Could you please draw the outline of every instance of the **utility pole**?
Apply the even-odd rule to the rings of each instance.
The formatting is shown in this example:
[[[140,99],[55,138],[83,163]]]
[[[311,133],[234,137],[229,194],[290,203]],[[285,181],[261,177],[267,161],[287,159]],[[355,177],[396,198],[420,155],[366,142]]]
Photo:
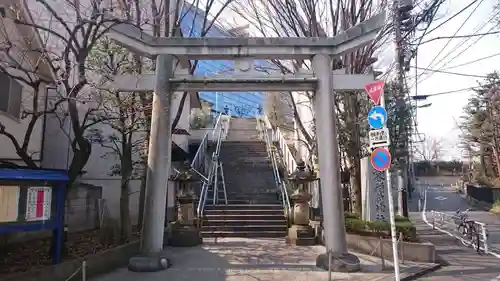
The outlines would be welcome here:
[[[400,117],[406,118],[407,104],[405,96],[405,83],[404,76],[407,54],[405,46],[406,42],[402,35],[402,29],[406,27],[408,22],[407,20],[411,18],[410,11],[412,10],[413,6],[412,0],[394,0],[393,5],[393,18],[394,38],[395,52],[396,58],[395,62],[396,76],[396,92],[396,110],[400,112]],[[403,155],[399,160],[399,168],[402,174],[402,179],[397,181],[398,197],[399,215],[407,217],[408,215],[408,196],[407,192],[409,187],[408,181],[409,175],[408,169],[409,157],[408,141],[409,135],[406,120],[401,121],[399,130],[401,137],[395,145],[403,151]]]

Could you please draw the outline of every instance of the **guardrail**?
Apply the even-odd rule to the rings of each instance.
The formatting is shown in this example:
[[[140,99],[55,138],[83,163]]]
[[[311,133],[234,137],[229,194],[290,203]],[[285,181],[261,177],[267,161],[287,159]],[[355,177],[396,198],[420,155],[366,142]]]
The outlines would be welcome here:
[[[433,229],[443,230],[449,233],[462,242],[465,246],[469,246],[472,241],[468,241],[467,237],[464,237],[459,231],[459,226],[462,219],[460,216],[450,214],[436,211],[431,211],[431,223]],[[478,248],[486,253],[489,253],[488,239],[488,235],[487,226],[483,223],[475,221],[468,221],[474,224],[473,225],[477,232],[477,236],[479,243]]]

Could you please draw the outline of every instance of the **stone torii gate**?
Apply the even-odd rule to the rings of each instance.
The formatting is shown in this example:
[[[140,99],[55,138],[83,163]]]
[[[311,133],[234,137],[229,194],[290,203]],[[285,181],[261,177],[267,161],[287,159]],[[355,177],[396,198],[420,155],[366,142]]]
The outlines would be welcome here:
[[[322,193],[322,205],[324,209],[324,229],[326,253],[319,255],[316,264],[325,269],[331,266],[334,271],[355,271],[359,269],[359,259],[347,251],[344,223],[342,193],[340,179],[340,161],[334,105],[334,92],[363,89],[365,85],[373,80],[373,75],[343,75],[332,72],[332,58],[354,51],[374,40],[384,26],[386,17],[384,12],[357,25],[334,37],[326,38],[181,38],[173,37],[155,38],[128,24],[119,24],[110,29],[107,35],[131,51],[152,58],[156,58],[156,73],[151,75],[115,77],[106,87],[124,91],[154,91],[153,112],[159,115],[152,120],[152,131],[156,130],[158,134],[152,134],[150,142],[150,160],[148,164],[152,179],[148,173],[147,201],[146,205],[143,248],[143,254],[151,256],[163,250],[163,239],[166,203],[166,169],[170,170],[170,110],[168,101],[174,91],[263,91],[267,92],[300,91],[315,91],[314,102],[317,125],[320,174]],[[174,61],[198,60],[234,60],[238,70],[232,75],[227,74],[203,77],[174,73]],[[299,73],[291,75],[281,75],[252,72],[252,60],[269,60],[267,59],[295,60],[311,60],[312,72]],[[159,264],[158,269],[167,266]]]

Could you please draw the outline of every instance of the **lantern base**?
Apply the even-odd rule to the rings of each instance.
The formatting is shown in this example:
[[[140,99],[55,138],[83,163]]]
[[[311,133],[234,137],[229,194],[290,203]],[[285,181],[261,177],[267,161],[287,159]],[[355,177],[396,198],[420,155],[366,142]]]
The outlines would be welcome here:
[[[192,247],[197,246],[203,243],[203,240],[200,233],[199,229],[194,226],[188,226],[176,225],[172,230],[171,236],[168,244],[171,246],[182,247]]]
[[[130,258],[128,266],[128,270],[134,272],[156,272],[160,271],[165,270],[171,266],[170,261],[166,258],[160,255],[152,255],[150,256],[139,256]]]
[[[286,243],[291,245],[302,246],[309,246],[314,245],[316,244],[316,240],[314,230],[311,226],[307,225],[292,225],[288,230],[288,234],[286,238]]]
[[[327,270],[329,269],[329,266],[331,266],[331,271],[336,272],[355,272],[360,271],[361,267],[360,261],[358,257],[354,255],[349,253],[345,253],[341,255],[333,255],[333,254],[329,257],[328,252],[317,256],[316,261],[316,266],[322,269]],[[331,259],[329,262],[330,257]]]

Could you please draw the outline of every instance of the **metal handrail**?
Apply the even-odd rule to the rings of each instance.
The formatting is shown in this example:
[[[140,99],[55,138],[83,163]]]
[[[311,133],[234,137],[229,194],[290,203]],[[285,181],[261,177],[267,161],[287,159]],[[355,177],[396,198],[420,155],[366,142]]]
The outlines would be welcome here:
[[[458,226],[460,221],[464,220],[468,221],[466,217],[463,217],[463,213],[458,215],[454,214],[454,215],[436,211],[431,210],[431,222],[433,229],[436,229],[450,233],[453,236],[464,243],[467,243],[464,238],[460,236],[460,233],[458,233]],[[481,222],[477,221],[470,221],[473,223],[478,231],[479,244],[479,248],[485,252],[485,253],[489,253],[488,236],[487,225]],[[467,213],[465,211],[465,216]]]
[[[219,113],[216,119],[216,121],[211,131],[207,132],[203,137],[199,147],[196,152],[190,167],[196,173],[205,181],[208,181],[208,177],[205,177],[205,172],[206,172],[204,168],[205,164],[205,154],[207,150],[208,145],[209,135],[211,133],[213,138],[215,133],[220,127],[222,117],[223,113]]]
[[[211,186],[217,187],[217,172],[219,168],[219,156],[222,140],[227,133],[228,128],[227,128],[229,120],[225,120],[225,122],[222,122],[222,118],[223,114],[221,112],[218,117],[214,128],[212,132],[212,136],[217,135],[216,148],[212,155],[211,163],[209,169],[208,175],[202,185],[198,205],[196,210],[198,219],[203,218],[203,214],[206,204],[208,195],[208,191]],[[214,190],[214,195],[213,202],[215,205],[215,196],[217,196],[217,190]],[[227,205],[227,196],[225,196],[225,202]],[[206,136],[208,140],[208,132]]]
[[[291,204],[289,199],[288,192],[285,181],[282,181],[280,176],[276,156],[277,158],[276,151],[272,149],[272,143],[269,137],[267,128],[265,120],[258,118],[258,125],[261,132],[266,145],[266,149],[269,157],[271,161],[271,163],[273,170],[273,174],[277,188],[281,191],[282,197],[282,202],[287,218],[289,218],[291,214]]]

